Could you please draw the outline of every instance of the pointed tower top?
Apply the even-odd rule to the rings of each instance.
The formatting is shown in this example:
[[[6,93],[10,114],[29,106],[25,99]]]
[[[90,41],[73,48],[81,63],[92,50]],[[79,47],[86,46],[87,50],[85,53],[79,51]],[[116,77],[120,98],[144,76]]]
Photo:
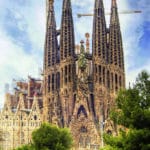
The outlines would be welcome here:
[[[92,43],[92,53],[93,57],[97,56],[101,59],[104,59],[105,62],[106,58],[106,27],[105,14],[104,9],[103,0],[95,0],[94,16],[93,19],[93,26]]]
[[[48,0],[49,2],[49,11],[53,11],[53,8],[54,0]]]
[[[117,7],[117,3],[116,0],[112,0],[112,7]]]
[[[53,7],[54,0],[47,0],[47,6],[48,10],[47,19],[46,34],[45,45],[45,61],[44,59],[45,64],[44,65],[46,70],[48,66],[49,67],[53,66],[57,63],[58,45],[56,30],[56,23],[55,18],[54,5]]]
[[[63,3],[63,10],[71,8],[71,4],[70,0],[64,0]]]
[[[54,0],[49,0],[49,3],[52,4],[54,3]]]
[[[48,0],[48,4],[47,2],[48,6],[48,9],[47,22],[49,26],[52,25],[54,27],[56,27],[55,17],[54,10],[54,0]]]
[[[75,44],[74,35],[74,29],[73,18],[72,14],[71,1],[69,0],[63,0],[63,5],[62,16],[61,27],[60,40],[60,44],[61,60],[65,59],[69,57],[74,57],[74,52],[75,54],[74,50],[75,46],[74,42]]]
[[[101,8],[105,7],[103,5],[103,0],[95,0],[95,9]]]
[[[116,1],[118,0],[112,0],[111,13],[111,22],[110,20],[111,24],[110,22],[111,26],[113,24],[121,25],[119,23],[118,11],[117,6],[117,2]]]

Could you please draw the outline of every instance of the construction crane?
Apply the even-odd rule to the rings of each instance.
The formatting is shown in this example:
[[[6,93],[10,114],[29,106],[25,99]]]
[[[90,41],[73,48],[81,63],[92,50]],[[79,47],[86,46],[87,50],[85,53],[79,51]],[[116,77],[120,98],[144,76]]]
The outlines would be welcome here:
[[[121,14],[131,14],[138,13],[142,13],[142,11],[138,10],[134,10],[132,11],[122,11],[118,13]],[[77,16],[79,18],[83,17],[84,16],[93,16],[93,14],[82,14],[78,13]],[[105,13],[105,15],[110,15],[112,13]]]

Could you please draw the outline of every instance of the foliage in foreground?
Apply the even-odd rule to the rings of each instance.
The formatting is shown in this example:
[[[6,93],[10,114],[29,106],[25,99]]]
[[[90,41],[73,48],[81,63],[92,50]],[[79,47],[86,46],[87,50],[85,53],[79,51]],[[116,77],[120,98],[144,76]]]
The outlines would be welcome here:
[[[43,123],[40,128],[36,130],[32,133],[32,139],[33,143],[30,145],[25,145],[15,150],[69,150],[72,146],[72,138],[70,132],[65,128],[59,128],[53,125],[50,125],[46,123]]]
[[[14,150],[35,150],[34,146],[30,145],[24,145],[20,147]]]
[[[126,90],[121,90],[118,95],[116,101],[116,107],[111,113],[111,119],[116,123],[120,125],[125,127],[125,129],[120,131],[118,135],[119,136],[113,137],[115,136],[105,134],[104,137],[104,141],[105,139],[106,147],[102,149],[105,150],[150,150],[150,140],[149,142],[150,136],[150,73],[149,75],[146,71],[142,71],[144,72],[141,72],[136,80],[135,84],[133,87]]]

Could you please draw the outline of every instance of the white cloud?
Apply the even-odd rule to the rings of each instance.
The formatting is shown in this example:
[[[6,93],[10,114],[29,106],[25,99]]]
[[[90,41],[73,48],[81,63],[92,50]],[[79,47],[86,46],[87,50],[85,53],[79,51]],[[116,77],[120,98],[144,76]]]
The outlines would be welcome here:
[[[18,5],[17,9],[10,5],[8,1],[1,0],[0,3],[1,10],[0,11],[0,53],[1,57],[0,62],[0,105],[1,107],[4,100],[4,87],[5,83],[11,83],[12,79],[20,77],[26,78],[29,73],[33,76],[37,76],[38,72],[38,67],[42,66],[43,56],[43,52],[45,33],[45,0],[32,0],[26,5],[19,7]],[[144,10],[144,13],[142,14],[120,15],[120,21],[123,38],[123,42],[125,54],[126,76],[128,82],[133,82],[138,73],[143,69],[146,69],[150,71],[150,63],[149,59],[144,61],[146,62],[137,67],[138,60],[136,60],[138,54],[140,50],[139,43],[140,40],[143,35],[143,28],[142,26],[145,21],[150,21],[149,10],[148,4],[150,4],[150,1],[138,0],[138,6]],[[29,39],[32,44],[31,54],[27,54],[23,49],[21,44],[19,45],[12,40],[3,30],[1,26],[2,25],[3,11],[6,9],[11,9],[15,15],[18,20],[18,28],[22,31],[26,30]],[[79,43],[80,39],[84,39],[84,34],[87,32],[92,32],[92,27],[93,21],[92,17],[86,17],[78,19],[77,17],[74,17],[75,30],[76,36],[76,43]],[[72,7],[74,13],[93,13],[94,0],[72,0]],[[119,11],[124,10],[132,10],[129,5],[128,0],[117,0],[118,6]],[[55,12],[57,17],[58,22],[57,24],[59,29],[59,25],[61,18],[61,13],[60,9],[56,8]],[[104,4],[106,12],[110,12],[110,0],[104,0]],[[60,8],[60,0],[54,2]],[[107,24],[109,24],[109,17],[107,17]]]
[[[28,31],[30,39],[33,43],[36,48],[39,48],[39,50],[43,50],[44,45],[43,44],[45,32],[45,24],[46,20],[45,13],[45,5],[43,5],[44,3],[45,2],[44,0],[42,4],[41,2],[40,4],[36,2],[32,4],[32,7],[28,8],[25,13],[24,15],[27,23],[29,24],[28,29]]]
[[[0,106],[3,104],[4,98],[2,100],[2,96],[4,96],[4,90],[5,83],[11,83],[12,79],[15,78],[24,78],[26,79],[28,75],[32,75],[37,77],[38,73],[38,66],[39,68],[38,61],[33,54],[31,56],[24,52],[24,50],[20,47],[18,46],[9,39],[1,29],[0,36],[0,37],[4,37],[0,40],[0,53],[1,57],[0,62],[0,96]]]

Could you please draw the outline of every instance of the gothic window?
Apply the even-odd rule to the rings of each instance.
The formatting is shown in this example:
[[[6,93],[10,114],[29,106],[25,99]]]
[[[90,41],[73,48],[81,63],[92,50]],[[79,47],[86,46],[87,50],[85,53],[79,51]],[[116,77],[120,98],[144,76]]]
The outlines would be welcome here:
[[[49,49],[48,52],[48,66],[51,66],[51,53]],[[47,45],[48,48],[50,45]],[[49,44],[49,41],[48,42]]]
[[[115,75],[115,86],[116,92],[118,89],[118,77],[116,73]]]
[[[60,61],[60,49],[59,47],[56,55],[57,59],[57,63],[61,62]]]
[[[86,99],[88,107],[89,111],[90,110],[90,106],[88,96]]]
[[[119,86],[121,87],[122,86],[121,77],[120,75],[119,80]]]
[[[62,68],[61,70],[61,88],[63,86],[64,78],[64,73]]]
[[[76,100],[76,94],[74,94],[73,105],[73,111],[75,106]]]
[[[56,77],[56,88],[59,89],[60,89],[60,74],[61,73],[57,72]]]
[[[103,67],[103,83],[105,86],[105,67]]]
[[[48,101],[50,105],[51,100],[50,97],[48,100]]]
[[[110,74],[108,70],[107,73],[107,87],[110,88]]]
[[[67,66],[65,66],[65,77],[64,75],[65,80],[65,84],[67,84]]]
[[[111,130],[107,130],[107,134],[111,135],[112,133],[112,131]]]
[[[96,116],[95,109],[94,105],[95,107],[94,102],[94,95],[92,94],[90,94],[91,105],[92,111],[94,115],[95,116]]]
[[[103,44],[103,59],[105,59],[105,48]]]
[[[101,74],[101,66],[99,66],[99,83],[101,84],[102,83]]]
[[[116,66],[117,64],[117,52],[116,47],[115,45],[114,56],[114,60]]]
[[[64,45],[64,58],[68,57],[67,56],[67,50],[66,52],[67,47],[68,46]]]
[[[97,65],[95,63],[95,82],[97,82]]]
[[[97,75],[97,65],[95,63],[95,72]]]
[[[87,113],[83,105],[82,104],[78,110],[77,117],[78,118],[79,117],[82,112],[87,119]]]
[[[52,91],[54,91],[54,85],[55,79],[54,81],[55,76],[56,75],[52,74]]]
[[[111,78],[112,86],[112,90],[114,88],[114,84],[113,73],[111,73]]]
[[[69,47],[69,56],[71,56],[71,47],[70,43],[68,43]]]
[[[69,82],[71,82],[71,65],[69,65],[69,69],[68,78]]]
[[[84,126],[83,125],[80,129],[80,132],[83,133],[87,133],[87,128]]]
[[[48,92],[50,92],[50,84],[51,78],[49,74],[48,79]]]
[[[34,120],[37,120],[37,116],[35,114],[34,116]]]
[[[61,49],[61,61],[63,58],[63,51]]]

